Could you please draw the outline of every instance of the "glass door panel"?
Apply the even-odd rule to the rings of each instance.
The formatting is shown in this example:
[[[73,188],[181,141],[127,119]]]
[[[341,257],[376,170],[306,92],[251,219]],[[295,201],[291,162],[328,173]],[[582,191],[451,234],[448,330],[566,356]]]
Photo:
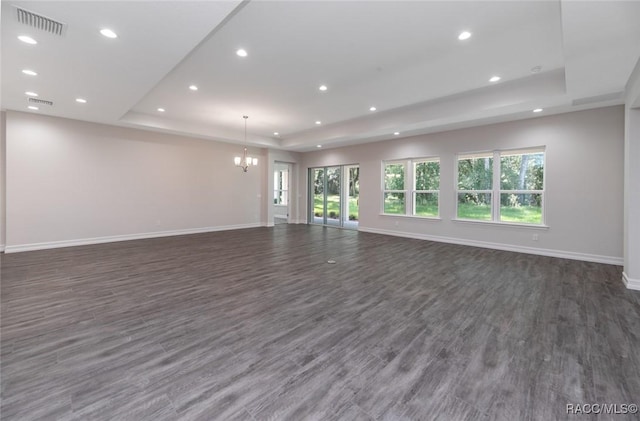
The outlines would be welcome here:
[[[343,220],[343,224],[345,228],[351,228],[356,229],[358,225],[359,215],[359,166],[347,166],[345,169],[345,175],[347,178],[345,185],[346,193],[346,205]]]
[[[311,180],[313,196],[312,210],[310,219],[312,223],[324,224],[325,210],[325,202],[324,198],[325,186],[324,168],[311,169]]]
[[[335,226],[341,226],[341,211],[342,205],[341,196],[341,177],[342,167],[329,167],[326,169],[325,210],[325,224]]]

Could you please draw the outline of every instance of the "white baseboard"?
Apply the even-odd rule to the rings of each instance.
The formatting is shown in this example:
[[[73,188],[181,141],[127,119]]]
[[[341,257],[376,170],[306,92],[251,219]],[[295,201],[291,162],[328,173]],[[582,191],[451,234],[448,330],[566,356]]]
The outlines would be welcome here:
[[[262,223],[254,223],[250,224],[233,225],[198,228],[135,234],[121,235],[58,241],[17,245],[9,245],[4,248],[5,253],[10,253],[39,250],[87,245],[125,241],[173,236],[194,234],[221,231],[261,227]]]
[[[635,290],[640,290],[640,279],[635,279],[629,278],[625,272],[623,272],[622,280],[625,285],[628,289]]]
[[[623,266],[623,258],[612,256],[606,256],[556,250],[529,247],[505,244],[455,238],[403,232],[364,227],[360,226],[358,231],[409,238],[462,245],[523,253],[553,257],[593,262]]]
[[[4,244],[0,244],[0,252],[4,252],[5,250],[5,246]]]

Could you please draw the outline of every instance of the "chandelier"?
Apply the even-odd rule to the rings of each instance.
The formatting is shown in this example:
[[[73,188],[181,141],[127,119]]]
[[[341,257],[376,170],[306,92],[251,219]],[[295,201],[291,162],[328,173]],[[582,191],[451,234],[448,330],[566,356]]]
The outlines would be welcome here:
[[[255,166],[259,163],[257,158],[253,158],[247,155],[247,148],[246,146],[243,149],[243,156],[237,156],[233,159],[236,166],[242,168],[243,172],[247,172],[248,168],[251,166]],[[248,116],[243,116],[245,123],[245,137],[244,135],[245,145],[246,145],[247,141],[247,122]]]

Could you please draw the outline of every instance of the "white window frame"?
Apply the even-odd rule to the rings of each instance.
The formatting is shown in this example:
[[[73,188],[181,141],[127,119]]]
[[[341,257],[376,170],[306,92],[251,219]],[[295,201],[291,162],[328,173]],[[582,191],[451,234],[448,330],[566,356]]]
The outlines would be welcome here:
[[[496,166],[495,151],[491,152],[462,153],[457,155],[455,161],[455,180],[454,185],[456,188],[454,201],[455,205],[455,218],[461,220],[479,222],[490,222],[495,221],[495,194]],[[459,175],[459,161],[465,159],[477,159],[479,158],[493,158],[492,167],[492,182],[491,189],[476,190],[462,189],[458,189]],[[489,220],[472,219],[460,218],[458,214],[458,196],[461,194],[468,194],[490,194],[491,198],[490,202],[491,206],[491,219]]]
[[[382,177],[381,182],[381,214],[392,216],[405,216],[432,219],[440,219],[440,189],[436,190],[416,190],[415,170],[417,164],[427,162],[441,162],[440,157],[436,156],[427,157],[382,161],[381,171]],[[415,214],[416,206],[416,193],[434,193],[438,195],[438,214],[435,216],[424,216]],[[385,189],[386,165],[402,165],[404,173],[404,190],[389,190]],[[405,212],[400,214],[388,213],[385,212],[385,197],[387,193],[404,193],[405,201]]]
[[[279,206],[288,206],[289,202],[288,191],[289,178],[288,170],[278,169],[274,169],[274,205]],[[281,199],[282,197],[286,198],[283,204]],[[286,177],[283,177],[283,174],[286,174]],[[285,194],[278,194],[283,193]]]
[[[455,175],[454,186],[456,187],[454,199],[455,207],[455,220],[479,223],[487,223],[509,225],[518,225],[534,227],[546,227],[545,208],[546,172],[546,148],[543,146],[519,149],[510,149],[489,151],[472,153],[462,153],[457,155],[455,161]],[[515,155],[532,154],[535,153],[543,153],[544,158],[543,179],[543,190],[501,190],[501,158],[503,155]],[[501,194],[541,194],[541,223],[533,223],[501,221]],[[487,158],[493,158],[492,167],[492,188],[489,190],[461,190],[457,188],[459,179],[459,162],[461,159],[478,158]],[[491,194],[491,220],[459,218],[458,214],[458,196],[465,193],[480,193]]]
[[[412,196],[411,205],[411,214],[412,216],[428,218],[440,218],[440,179],[441,175],[439,170],[439,177],[438,190],[416,190],[416,169],[417,165],[422,163],[437,162],[440,170],[440,157],[429,157],[427,158],[423,158],[415,159],[411,160],[411,166],[412,170],[411,173],[412,183],[411,198]],[[436,215],[417,215],[416,212],[417,207],[416,204],[417,193],[427,193],[436,194],[438,199],[438,207]]]
[[[542,147],[534,147],[536,148],[516,149],[502,150],[498,151],[500,158],[507,156],[533,154],[543,153],[543,190],[501,190],[501,183],[499,182],[496,188],[498,192],[497,199],[497,213],[496,218],[497,222],[505,224],[518,224],[534,226],[545,226],[545,197],[546,175],[546,148]],[[539,224],[533,223],[502,221],[501,218],[501,194],[541,194],[541,221]],[[501,159],[499,159],[497,164],[499,175],[499,181],[500,181],[501,169]]]
[[[408,204],[407,195],[408,191],[406,187],[407,187],[407,160],[394,160],[392,161],[383,161],[381,173],[382,173],[382,193],[381,210],[384,215],[403,215],[407,213]],[[404,175],[404,185],[405,189],[401,190],[387,190],[385,180],[386,182],[386,165],[400,165],[403,167]],[[405,213],[401,214],[385,213],[385,196],[389,193],[404,193],[405,203]]]

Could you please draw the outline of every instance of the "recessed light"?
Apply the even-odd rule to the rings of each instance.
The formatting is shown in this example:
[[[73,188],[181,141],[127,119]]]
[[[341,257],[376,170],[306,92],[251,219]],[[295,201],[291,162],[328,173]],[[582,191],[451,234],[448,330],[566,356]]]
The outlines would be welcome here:
[[[22,69],[22,73],[26,75],[33,76],[37,76],[37,72],[28,69],[24,69],[23,71]]]
[[[542,70],[542,66],[538,65],[536,66],[535,66],[530,69],[531,73],[538,73]]]
[[[322,124],[321,121],[317,120],[319,121],[315,121],[315,124],[318,125]]]
[[[157,111],[160,112],[164,112],[167,111],[163,108],[157,108]]]
[[[536,108],[538,109],[534,109],[533,112],[536,113],[542,112],[544,110],[541,108]]]
[[[18,39],[23,42],[29,44],[33,45],[37,44],[37,41],[30,37],[25,35],[20,35],[22,36],[18,36]]]
[[[470,38],[472,34],[471,33],[467,31],[464,31],[460,33],[458,37],[459,40],[465,40]]]
[[[238,49],[236,52],[237,55],[241,57],[247,57],[248,54],[246,50],[242,49]]]
[[[393,134],[396,136],[400,134],[400,132],[394,132]]]
[[[112,30],[107,28],[104,28],[100,30],[100,33],[104,36],[108,38],[114,39],[117,38],[117,34],[113,31]]]
[[[26,91],[28,92],[25,92],[25,95],[32,97],[38,97],[38,94],[34,92],[30,91]]]
[[[326,85],[321,85],[320,87],[319,85],[319,90],[322,91],[327,91],[327,89],[328,89]]]
[[[322,145],[318,144],[317,147],[318,148],[322,148]]]
[[[279,136],[279,132],[274,132],[273,135],[275,136]]]
[[[87,100],[83,98],[76,98],[76,100],[75,101],[79,103],[87,103]]]
[[[28,106],[27,108],[31,110],[39,110],[39,108],[35,106]]]
[[[489,82],[497,82],[502,79],[498,76],[494,76],[489,79]]]
[[[372,106],[368,109],[371,111],[375,111],[378,109],[374,106]]]
[[[191,85],[190,84],[189,89],[193,91],[197,91],[198,89],[199,88],[195,85]]]

